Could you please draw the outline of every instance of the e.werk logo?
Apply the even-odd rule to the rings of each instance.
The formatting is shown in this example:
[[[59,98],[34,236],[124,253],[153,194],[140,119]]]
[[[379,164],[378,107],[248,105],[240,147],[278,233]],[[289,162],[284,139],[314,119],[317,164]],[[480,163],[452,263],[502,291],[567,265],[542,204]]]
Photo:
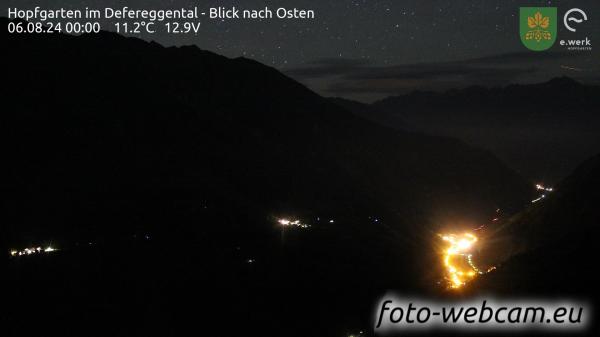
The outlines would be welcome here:
[[[557,7],[520,7],[520,35],[522,43],[529,49],[535,51],[541,51],[549,49],[555,43],[557,34]]]
[[[582,10],[578,8],[573,8],[566,12],[564,16],[564,24],[567,29],[572,32],[576,32],[576,28],[575,28],[571,26],[573,22],[578,24],[588,20],[586,13]],[[578,16],[582,17],[579,19],[576,17]]]
[[[572,8],[565,13],[563,20],[564,26],[569,32],[566,33],[569,38],[560,40],[559,45],[570,51],[588,51],[592,50],[592,42],[590,37],[586,35],[578,34],[578,30],[577,26],[581,25],[585,30],[585,23],[588,19],[587,14],[582,10],[578,8]]]

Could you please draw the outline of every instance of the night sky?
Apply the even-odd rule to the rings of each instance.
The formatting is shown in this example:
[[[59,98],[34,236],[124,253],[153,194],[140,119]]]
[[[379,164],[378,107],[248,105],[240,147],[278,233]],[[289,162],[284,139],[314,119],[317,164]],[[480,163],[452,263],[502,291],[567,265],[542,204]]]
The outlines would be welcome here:
[[[196,6],[206,10],[210,7],[235,5],[243,9],[259,9],[267,5],[271,8],[281,7],[313,9],[317,12],[315,20],[287,20],[273,19],[260,21],[240,20],[203,20],[201,32],[197,35],[174,35],[160,34],[142,37],[166,45],[193,45],[230,57],[244,56],[277,68],[326,96],[339,96],[368,101],[416,89],[439,90],[476,84],[491,86],[544,81],[555,76],[567,75],[588,83],[600,83],[599,46],[591,51],[567,51],[556,44],[551,50],[539,53],[531,52],[521,45],[518,33],[518,12],[520,6],[557,6],[559,15],[559,38],[591,37],[593,44],[600,43],[600,18],[596,19],[600,9],[600,0],[554,1],[446,0],[434,1],[412,0],[341,0],[331,1],[297,0],[281,1],[247,0],[200,1],[184,0],[76,1],[72,0],[54,1],[8,0],[8,7],[32,8],[36,5],[49,8],[113,7],[118,8],[126,5],[133,8],[172,8]],[[581,24],[578,33],[570,35],[562,25],[562,14],[573,6],[587,11],[590,20]]]

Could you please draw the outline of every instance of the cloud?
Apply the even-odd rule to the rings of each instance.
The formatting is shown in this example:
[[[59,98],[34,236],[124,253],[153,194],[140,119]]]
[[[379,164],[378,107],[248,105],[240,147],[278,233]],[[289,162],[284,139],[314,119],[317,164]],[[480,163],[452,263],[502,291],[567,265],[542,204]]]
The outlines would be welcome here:
[[[495,55],[449,62],[438,62],[407,64],[384,66],[377,66],[364,59],[345,59],[341,58],[316,60],[305,67],[290,70],[286,73],[300,80],[308,80],[325,82],[322,91],[336,95],[371,94],[385,95],[401,93],[417,89],[430,90],[442,90],[473,85],[498,86],[512,83],[544,81],[554,76],[563,76],[568,69],[560,65],[567,64],[576,64],[581,55],[563,52],[546,52],[542,53],[521,52]]]
[[[296,78],[318,78],[347,74],[367,67],[372,63],[367,59],[332,58],[323,58],[312,61],[308,65],[308,66],[290,69],[285,73]]]
[[[491,76],[496,78],[500,77],[511,76],[535,71],[535,67],[529,66],[493,66],[477,64],[459,63],[442,63],[438,64],[420,64],[397,66],[374,68],[369,69],[366,71],[357,72],[343,77],[350,80],[375,79],[418,79],[422,80],[431,79],[442,79],[450,77],[455,77],[476,78],[483,77],[487,78]]]

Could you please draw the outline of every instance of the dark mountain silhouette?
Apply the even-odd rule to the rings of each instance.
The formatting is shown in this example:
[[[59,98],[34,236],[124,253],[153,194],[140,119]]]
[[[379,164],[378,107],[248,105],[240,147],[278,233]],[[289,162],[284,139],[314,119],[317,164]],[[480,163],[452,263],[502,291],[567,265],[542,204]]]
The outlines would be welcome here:
[[[600,118],[596,112],[600,104],[600,87],[581,84],[571,79],[564,77],[554,79],[546,83],[527,85],[512,85],[496,88],[486,88],[477,86],[440,93],[430,92],[415,92],[401,96],[387,98],[373,104],[379,113],[377,119],[387,121],[387,126],[395,126],[394,120],[401,120],[397,128],[417,130],[429,134],[455,137],[463,140],[472,145],[479,146],[490,150],[519,172],[530,179],[556,183],[567,175],[581,162],[595,153],[600,147],[600,139],[596,131],[600,126]],[[381,111],[388,113],[390,117],[383,117]]]
[[[273,69],[244,58],[230,59],[193,47],[170,48],[109,33],[79,36],[51,35],[10,35],[3,31],[9,87],[4,91],[1,124],[5,170],[3,177],[2,245],[11,248],[51,240],[62,249],[54,255],[7,260],[7,288],[13,290],[6,302],[10,312],[2,316],[10,334],[51,334],[49,330],[75,335],[173,335],[190,327],[211,335],[336,335],[369,327],[373,301],[385,288],[429,289],[432,280],[422,281],[431,266],[422,267],[414,260],[429,250],[430,228],[459,219],[476,221],[497,207],[517,209],[529,199],[529,184],[491,154],[453,139],[394,130],[374,124],[321,97]],[[312,224],[310,230],[282,230],[274,220],[287,214]],[[30,311],[31,303],[40,303],[46,310]]]
[[[238,207],[293,208],[329,213],[335,206],[355,210],[357,203],[403,217],[414,212],[475,215],[498,205],[509,207],[521,204],[527,197],[528,185],[490,154],[454,140],[396,131],[370,123],[329,102],[273,69],[247,59],[229,59],[192,47],[164,48],[156,44],[108,33],[86,36],[6,36],[5,43],[9,51],[7,77],[12,81],[2,101],[6,108],[2,118],[6,162],[10,163],[3,187],[13,195],[12,221],[23,225],[56,216],[63,222],[80,222],[62,216],[87,207],[81,204],[90,200],[135,199],[140,197],[177,195],[183,193],[231,201]],[[38,214],[36,219],[24,219],[33,213]]]
[[[332,102],[337,105],[342,107],[358,116],[385,126],[392,126],[397,129],[403,129],[402,125],[404,124],[399,115],[400,114],[391,114],[372,105],[337,97],[328,99]]]

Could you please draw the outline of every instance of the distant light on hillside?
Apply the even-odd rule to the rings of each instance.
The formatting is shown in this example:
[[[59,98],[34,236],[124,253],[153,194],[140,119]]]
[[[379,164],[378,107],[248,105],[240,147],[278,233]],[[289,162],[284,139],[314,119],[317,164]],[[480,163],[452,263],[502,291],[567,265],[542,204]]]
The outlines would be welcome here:
[[[281,218],[283,219],[278,219],[277,221],[281,226],[286,227],[296,227],[306,229],[310,227],[310,225],[303,223],[299,220],[292,220]]]
[[[552,187],[546,187],[541,184],[536,184],[536,189],[538,190],[542,190],[550,192],[554,191]]]
[[[541,196],[531,201],[532,203],[536,203],[540,201],[546,197],[545,193],[544,195],[543,193]]]
[[[530,202],[535,203],[536,203],[546,198],[548,192],[552,192],[555,190],[551,187],[547,187],[542,184],[536,184],[536,190],[545,192],[538,197],[539,198],[534,199]]]
[[[39,246],[37,247],[31,247],[25,248],[21,250],[16,250],[14,249],[10,251],[10,256],[15,257],[32,255],[39,254],[49,253],[57,251],[57,249],[51,246],[49,246],[45,248]]]

